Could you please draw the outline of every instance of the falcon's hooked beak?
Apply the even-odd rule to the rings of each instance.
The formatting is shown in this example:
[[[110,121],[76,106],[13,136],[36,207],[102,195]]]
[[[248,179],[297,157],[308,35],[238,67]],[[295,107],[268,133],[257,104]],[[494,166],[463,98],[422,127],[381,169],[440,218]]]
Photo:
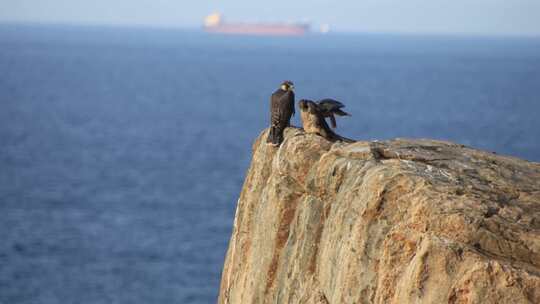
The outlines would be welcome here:
[[[286,91],[292,91],[294,90],[294,86],[292,82],[288,81],[286,81],[281,84],[281,90]]]

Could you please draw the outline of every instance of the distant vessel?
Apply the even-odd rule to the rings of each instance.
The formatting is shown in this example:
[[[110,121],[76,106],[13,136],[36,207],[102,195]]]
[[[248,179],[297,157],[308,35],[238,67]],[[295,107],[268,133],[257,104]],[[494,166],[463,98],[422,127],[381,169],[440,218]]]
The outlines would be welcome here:
[[[306,23],[296,23],[292,24],[282,23],[270,24],[272,23],[225,23],[220,13],[215,13],[206,17],[204,21],[204,27],[205,31],[213,33],[234,34],[259,35],[295,36],[304,35],[309,32],[310,25]]]

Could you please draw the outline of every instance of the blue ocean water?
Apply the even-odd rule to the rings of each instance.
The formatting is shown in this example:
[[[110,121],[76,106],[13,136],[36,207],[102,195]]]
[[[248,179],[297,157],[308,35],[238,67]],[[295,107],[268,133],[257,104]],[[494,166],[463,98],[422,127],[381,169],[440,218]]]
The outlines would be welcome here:
[[[251,143],[268,123],[268,97],[283,79],[294,80],[298,98],[333,97],[345,103],[352,117],[338,120],[340,134],[357,139],[387,139],[395,137],[427,137],[447,140],[540,162],[540,120],[540,38],[511,38],[374,35],[336,35],[287,38],[216,36],[193,31],[83,27],[0,25],[0,32],[0,240],[0,303],[213,303],[217,298],[221,269],[231,231],[236,202],[251,155]],[[296,116],[292,124],[300,124]]]

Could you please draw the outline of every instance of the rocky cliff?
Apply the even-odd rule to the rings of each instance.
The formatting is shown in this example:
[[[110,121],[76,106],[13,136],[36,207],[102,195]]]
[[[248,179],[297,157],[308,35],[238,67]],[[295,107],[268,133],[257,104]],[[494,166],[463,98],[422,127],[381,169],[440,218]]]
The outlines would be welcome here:
[[[540,164],[480,151],[449,142],[399,139],[381,142],[331,143],[316,135],[309,135],[298,129],[288,127],[285,140],[279,149],[265,144],[266,130],[253,145],[253,158],[238,203],[233,231],[222,275],[219,303],[514,303],[540,303]]]

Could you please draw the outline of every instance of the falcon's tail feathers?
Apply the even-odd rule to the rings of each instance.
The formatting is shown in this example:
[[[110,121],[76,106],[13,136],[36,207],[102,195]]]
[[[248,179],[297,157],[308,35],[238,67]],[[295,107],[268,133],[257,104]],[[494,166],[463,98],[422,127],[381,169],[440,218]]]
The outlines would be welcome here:
[[[278,128],[274,127],[270,127],[270,128],[267,139],[267,143],[269,144],[276,145],[276,146],[280,145],[283,140],[283,130],[279,130]]]
[[[348,138],[342,136],[332,131],[331,131],[329,140],[330,139],[332,141],[342,141],[346,143],[351,143],[355,142],[355,140]]]
[[[339,139],[337,139],[346,143],[352,143],[356,142],[355,140],[341,136],[337,135],[339,136]]]

